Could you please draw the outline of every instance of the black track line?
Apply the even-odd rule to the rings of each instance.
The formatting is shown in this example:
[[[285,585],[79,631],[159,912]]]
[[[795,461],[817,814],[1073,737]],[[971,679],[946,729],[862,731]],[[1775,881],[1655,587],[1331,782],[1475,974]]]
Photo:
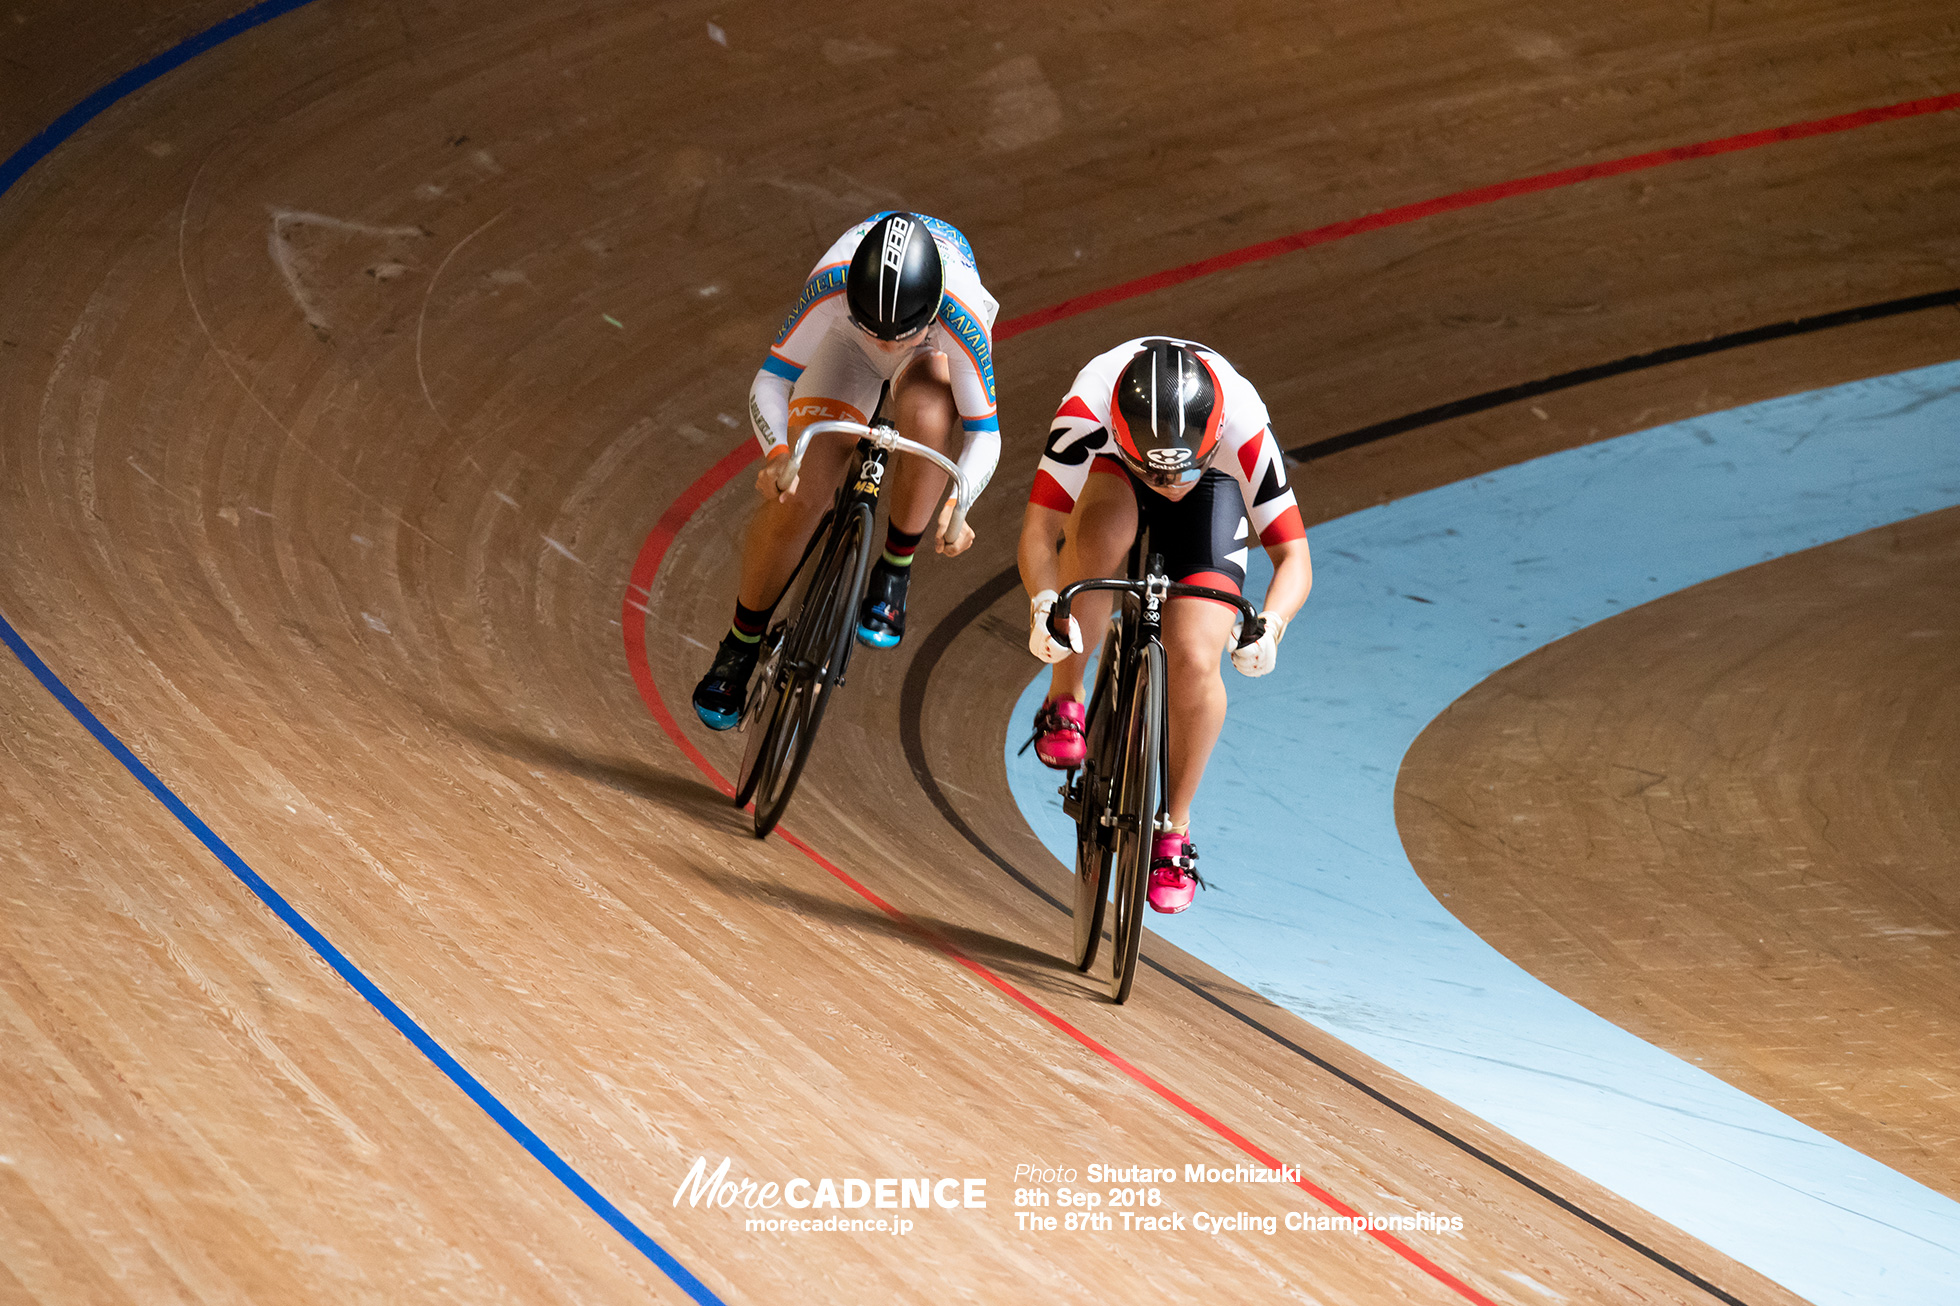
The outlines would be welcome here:
[[[1755,344],[1960,303],[1960,287],[1836,312],[1793,319],[1644,353],[1468,397],[1287,450],[1288,461],[1304,463],[1419,428],[1526,399],[1657,366]]]
[[[1479,394],[1286,450],[1289,461],[1304,463],[1444,421],[1599,380],[1750,345],[1960,303],[1960,287],[1846,310],[1798,318],[1653,351]],[[923,742],[923,712],[931,675],[956,639],[982,614],[1018,584],[1017,571],[1009,567],[985,581],[936,624],[920,644],[903,680],[900,703],[901,742],[911,773],[932,805],[971,845],[1019,885],[1065,916],[1073,910],[1002,856],[966,822],[945,795],[933,773]],[[1729,1306],[1747,1306],[1740,1299],[1591,1212],[1265,1024],[1184,975],[1145,955],[1142,962],[1204,1001],[1330,1075]]]

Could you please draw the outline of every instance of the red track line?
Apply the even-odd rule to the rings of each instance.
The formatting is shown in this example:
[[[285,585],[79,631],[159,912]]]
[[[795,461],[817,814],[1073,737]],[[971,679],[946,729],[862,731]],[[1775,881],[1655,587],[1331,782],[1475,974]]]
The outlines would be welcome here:
[[[712,495],[759,456],[760,450],[752,441],[745,440],[707,470],[668,506],[647,536],[636,559],[622,601],[621,620],[628,666],[641,696],[657,722],[694,765],[725,794],[732,797],[735,790],[680,729],[654,684],[646,654],[645,629],[650,591],[662,561],[681,528]]]
[[[948,939],[920,925],[817,852],[810,845],[779,827],[779,835],[894,921],[927,942],[968,971],[1141,1085],[1265,1166],[1278,1171],[1283,1162],[1012,985],[985,966],[969,958]],[[1496,1304],[1389,1233],[1370,1229],[1369,1235],[1468,1300],[1486,1306]],[[1293,1184],[1342,1216],[1353,1218],[1362,1214],[1304,1177]]]
[[[1367,232],[1504,199],[1684,161],[1959,108],[1960,94],[1948,94],[1595,163],[1466,190],[1303,231],[1139,278],[1007,320],[994,331],[998,342],[1063,319],[1212,274]],[[734,790],[680,729],[653,682],[645,646],[646,599],[673,540],[704,502],[756,458],[760,450],[747,440],[716,463],[668,506],[645,540],[633,567],[620,613],[627,661],[636,686],[656,721],[693,764],[724,793]],[[1224,1140],[1269,1168],[1281,1167],[1277,1158],[958,950],[950,941],[925,929],[787,830],[778,829],[780,837],[896,922],[927,941],[959,965]],[[1479,1306],[1493,1306],[1488,1299],[1386,1231],[1367,1232],[1413,1265]],[[1342,1216],[1355,1217],[1359,1212],[1304,1178],[1295,1185]]]
[[[1302,231],[1131,280],[1010,319],[995,329],[996,343],[1070,317],[1202,277],[1359,234],[1520,195],[1549,190],[1675,163],[1960,108],[1960,93],[1900,103],[1555,171],[1453,193]]]

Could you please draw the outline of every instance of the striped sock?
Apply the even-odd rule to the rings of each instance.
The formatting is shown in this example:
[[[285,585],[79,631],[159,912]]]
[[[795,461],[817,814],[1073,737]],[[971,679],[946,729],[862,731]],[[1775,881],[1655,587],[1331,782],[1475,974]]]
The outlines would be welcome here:
[[[886,543],[881,561],[890,568],[905,568],[912,565],[914,555],[923,536],[923,532],[911,533],[901,531],[894,524],[888,523]]]
[[[729,632],[730,636],[744,643],[753,644],[758,643],[768,624],[773,608],[758,610],[747,608],[738,599],[732,624]]]

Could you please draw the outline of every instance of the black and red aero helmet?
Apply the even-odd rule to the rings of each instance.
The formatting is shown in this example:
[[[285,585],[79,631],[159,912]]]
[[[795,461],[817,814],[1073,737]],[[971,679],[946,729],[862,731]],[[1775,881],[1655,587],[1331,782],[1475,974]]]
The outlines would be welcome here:
[[[894,341],[927,328],[939,313],[944,282],[938,247],[924,221],[912,213],[895,212],[878,219],[868,230],[854,252],[846,276],[846,298],[850,319],[862,330],[879,340]]]
[[[1137,477],[1160,487],[1196,479],[1210,463],[1218,447],[1221,412],[1218,378],[1197,350],[1167,339],[1146,339],[1118,377],[1112,397],[1109,426],[1119,460]]]

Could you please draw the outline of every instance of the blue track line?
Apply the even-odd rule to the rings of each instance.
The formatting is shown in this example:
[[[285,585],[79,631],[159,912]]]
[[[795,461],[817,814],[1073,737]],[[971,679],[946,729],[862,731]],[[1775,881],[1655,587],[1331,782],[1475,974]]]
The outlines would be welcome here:
[[[41,684],[235,876],[456,1085],[582,1201],[701,1304],[720,1306],[720,1299],[618,1209],[508,1109],[230,847],[69,690],[5,618],[0,615],[0,637]]]
[[[87,96],[0,163],[0,195],[4,193],[32,167],[114,103],[227,40],[313,2],[309,0],[266,0],[196,35],[122,75]]]
[[[63,683],[1,614],[0,639],[69,713],[267,907],[505,1131],[578,1198],[702,1306],[722,1306],[721,1299],[607,1199],[522,1122],[218,836]],[[227,40],[313,2],[309,0],[266,0],[184,41],[90,94],[0,163],[0,197],[32,167],[113,104]]]

